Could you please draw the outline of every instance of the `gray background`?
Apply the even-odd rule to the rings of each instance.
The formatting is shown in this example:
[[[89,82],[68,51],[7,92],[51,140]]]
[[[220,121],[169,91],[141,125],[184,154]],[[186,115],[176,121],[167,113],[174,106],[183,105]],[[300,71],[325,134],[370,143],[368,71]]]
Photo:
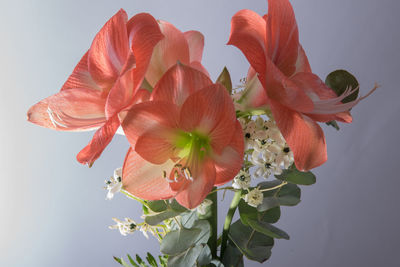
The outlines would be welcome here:
[[[245,75],[248,65],[242,54],[236,48],[225,46],[229,33],[231,15],[243,8],[252,9],[263,15],[267,10],[266,1],[212,0],[193,1],[163,0],[64,1],[48,0],[36,1],[0,1],[0,31],[1,125],[0,138],[1,142],[0,245],[0,266],[33,266],[37,267],[60,266],[116,266],[111,255],[122,256],[129,252],[143,254],[147,250],[157,255],[158,245],[154,238],[147,240],[139,233],[126,237],[107,229],[112,217],[122,218],[128,216],[140,221],[140,206],[119,194],[111,201],[106,201],[103,183],[122,162],[127,148],[127,141],[118,135],[91,169],[77,163],[74,156],[90,139],[93,133],[61,133],[38,127],[26,122],[26,112],[32,104],[58,91],[103,24],[120,8],[125,8],[129,15],[144,11],[174,24],[183,31],[193,29],[202,31],[206,37],[204,63],[214,79],[226,64],[236,83]],[[303,188],[302,202],[295,208],[283,208],[283,215],[278,225],[292,236],[290,241],[280,240],[276,242],[271,260],[263,265],[276,267],[343,266],[400,266],[398,255],[400,234],[399,199],[400,181],[398,175],[399,100],[400,20],[398,15],[400,2],[395,0],[293,0],[302,42],[314,71],[323,78],[332,70],[344,68],[354,73],[359,80],[364,94],[377,80],[383,87],[353,110],[354,122],[350,125],[343,125],[340,132],[324,127],[328,145],[329,161],[315,171],[318,179],[316,186]],[[222,209],[224,214],[229,201],[225,201]],[[260,266],[254,262],[246,266]]]

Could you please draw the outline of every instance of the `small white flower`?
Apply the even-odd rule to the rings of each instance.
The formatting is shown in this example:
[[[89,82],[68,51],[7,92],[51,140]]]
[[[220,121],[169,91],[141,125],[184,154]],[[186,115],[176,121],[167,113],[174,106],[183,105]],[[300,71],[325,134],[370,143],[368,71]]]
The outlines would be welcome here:
[[[254,189],[247,193],[244,197],[245,202],[249,204],[248,205],[255,207],[256,207],[262,203],[263,201],[263,194],[258,188],[254,188]]]
[[[204,199],[203,201],[196,209],[198,213],[198,214],[203,215],[205,215],[209,206],[210,206],[214,203],[212,201],[208,199]]]
[[[238,189],[248,189],[250,185],[251,179],[250,174],[247,172],[243,170],[239,170],[241,171],[235,176],[234,181],[232,185],[233,188]]]
[[[115,193],[119,192],[122,188],[122,168],[117,168],[114,172],[114,174],[109,181],[105,181],[106,184],[105,189],[109,191],[108,192],[106,198],[107,200],[111,200],[114,196]]]
[[[142,233],[146,238],[146,239],[150,239],[149,238],[147,231],[151,230],[150,229],[150,226],[147,224],[145,223],[141,225],[140,230]]]
[[[136,222],[129,218],[125,218],[125,221],[122,221],[116,218],[112,218],[116,223],[116,225],[109,226],[109,229],[117,229],[120,231],[121,235],[125,236],[129,234],[133,234],[135,231],[137,227],[137,226]]]

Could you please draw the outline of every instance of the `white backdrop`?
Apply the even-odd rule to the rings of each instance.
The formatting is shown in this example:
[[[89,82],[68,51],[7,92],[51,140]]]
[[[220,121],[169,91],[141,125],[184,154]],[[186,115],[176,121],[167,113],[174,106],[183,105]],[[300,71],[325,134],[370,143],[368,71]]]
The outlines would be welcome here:
[[[38,127],[26,122],[26,112],[32,104],[58,91],[103,24],[119,9],[123,8],[131,15],[144,11],[174,24],[183,31],[193,29],[202,31],[207,39],[203,63],[215,79],[224,65],[228,67],[236,83],[245,75],[248,64],[237,48],[225,46],[229,35],[231,15],[244,8],[252,9],[261,14],[267,11],[266,0],[226,0],[210,1],[149,0],[79,1],[75,0],[9,1],[1,0],[0,7],[1,54],[0,58],[1,96],[1,139],[0,248],[0,266],[23,267],[118,266],[111,257],[150,251],[157,255],[158,245],[154,239],[147,240],[139,233],[126,237],[106,228],[113,223],[111,217],[130,217],[140,220],[140,206],[119,194],[111,201],[106,201],[103,183],[122,162],[128,145],[123,136],[117,136],[91,169],[77,163],[74,156],[90,140],[92,133],[61,133]],[[288,232],[291,237],[291,241],[277,240],[272,257],[265,265],[278,267],[361,266],[399,266],[398,247],[400,218],[398,205],[400,182],[398,171],[397,140],[400,135],[398,124],[400,91],[398,87],[400,59],[399,2],[395,0],[292,0],[300,31],[300,38],[314,71],[323,78],[332,70],[344,68],[354,73],[360,82],[362,92],[366,93],[376,81],[382,85],[381,89],[353,109],[354,122],[350,125],[342,125],[340,133],[329,127],[324,128],[328,144],[329,162],[315,170],[318,184],[303,189],[302,202],[295,208],[284,208],[278,226]],[[260,266],[249,262],[247,266]],[[224,213],[229,203],[224,203]]]

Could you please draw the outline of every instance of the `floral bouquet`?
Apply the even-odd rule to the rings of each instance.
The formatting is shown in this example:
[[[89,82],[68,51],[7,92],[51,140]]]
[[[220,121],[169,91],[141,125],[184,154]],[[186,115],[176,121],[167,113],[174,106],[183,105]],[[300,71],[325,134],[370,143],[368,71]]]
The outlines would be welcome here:
[[[102,28],[59,92],[39,102],[28,110],[28,120],[38,125],[60,131],[82,131],[97,130],[89,144],[78,153],[76,160],[91,167],[116,133],[125,135],[130,144],[123,164],[106,183],[107,199],[111,199],[118,191],[141,203],[143,210],[142,223],[129,218],[122,220],[113,218],[116,224],[109,228],[119,230],[122,235],[131,234],[138,230],[159,240],[161,255],[157,259],[148,252],[145,260],[138,255],[126,259],[114,257],[117,262],[124,266],[243,266],[243,256],[260,263],[269,259],[275,239],[289,239],[289,234],[273,225],[279,220],[281,212],[280,206],[294,206],[300,202],[300,185],[312,185],[317,180],[309,170],[322,164],[328,159],[324,134],[317,122],[325,123],[339,130],[337,122],[349,123],[353,120],[349,110],[375,90],[377,86],[364,96],[359,98],[359,87],[356,78],[344,69],[331,72],[324,82],[312,72],[306,55],[300,43],[297,25],[292,7],[288,0],[268,0],[268,14],[261,16],[250,10],[241,10],[233,16],[228,44],[240,48],[250,65],[246,78],[242,78],[237,86],[233,86],[229,72],[225,68],[214,83],[202,62],[204,36],[198,31],[182,32],[166,21],[157,20],[147,13],[140,13],[129,19],[124,10],[118,11]],[[223,233],[218,233],[218,203],[217,194],[220,190],[234,192],[223,226]],[[237,209],[241,219],[231,222]],[[257,183],[256,178],[266,178]]]

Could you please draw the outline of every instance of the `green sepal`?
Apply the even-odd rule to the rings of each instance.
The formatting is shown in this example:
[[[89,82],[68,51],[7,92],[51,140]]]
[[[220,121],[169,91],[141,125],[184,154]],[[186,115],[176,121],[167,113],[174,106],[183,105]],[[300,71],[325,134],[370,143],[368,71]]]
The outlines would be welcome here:
[[[221,73],[217,79],[216,83],[219,83],[223,85],[227,90],[229,94],[232,94],[232,83],[230,74],[227,68],[225,66]]]

